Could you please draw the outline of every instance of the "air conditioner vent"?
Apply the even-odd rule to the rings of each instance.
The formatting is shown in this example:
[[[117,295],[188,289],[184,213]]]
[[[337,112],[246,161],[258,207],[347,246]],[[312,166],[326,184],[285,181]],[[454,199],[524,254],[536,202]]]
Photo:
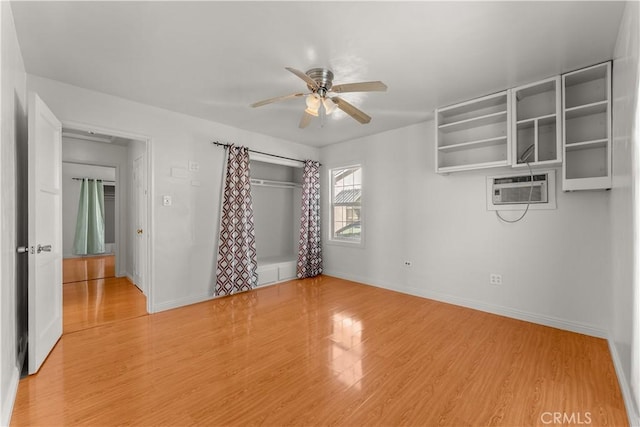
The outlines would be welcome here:
[[[543,187],[535,184],[533,188],[528,187],[517,187],[505,188],[495,191],[499,197],[495,200],[493,204],[527,203],[546,203],[546,191],[543,191]]]

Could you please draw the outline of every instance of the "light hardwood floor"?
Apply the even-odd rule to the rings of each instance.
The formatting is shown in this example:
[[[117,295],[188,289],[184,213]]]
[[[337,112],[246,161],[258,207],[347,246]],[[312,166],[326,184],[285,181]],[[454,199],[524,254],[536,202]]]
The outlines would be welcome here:
[[[63,333],[69,333],[124,319],[146,315],[146,299],[139,289],[126,278],[115,278],[115,255],[103,255],[63,259]]]
[[[67,258],[63,259],[63,283],[82,281],[90,280],[115,276],[115,255],[101,255],[99,256],[94,256],[71,258]]]
[[[37,375],[21,379],[11,425],[341,425],[350,426],[389,425],[440,426],[488,425],[505,426],[544,425],[545,413],[561,412],[594,426],[627,426],[623,402],[606,341],[599,339],[324,276],[319,278],[288,282],[161,313],[124,320],[64,335]]]
[[[146,315],[146,298],[139,289],[126,278],[111,278],[75,282],[63,284],[63,333],[69,333],[125,319]]]

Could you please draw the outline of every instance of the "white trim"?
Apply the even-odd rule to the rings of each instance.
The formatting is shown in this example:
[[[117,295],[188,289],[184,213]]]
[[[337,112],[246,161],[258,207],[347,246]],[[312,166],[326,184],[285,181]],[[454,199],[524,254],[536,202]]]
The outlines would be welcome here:
[[[628,419],[630,426],[635,427],[640,426],[640,416],[637,409],[636,409],[631,389],[626,379],[615,343],[611,335],[607,340],[613,363],[624,401]]]
[[[365,166],[363,161],[355,161],[342,164],[333,165],[327,167],[327,178],[329,183],[328,188],[328,216],[329,220],[327,230],[327,235],[326,244],[335,245],[356,248],[365,248],[365,236],[366,232],[365,227],[366,206],[365,187]],[[360,215],[361,232],[359,241],[353,241],[345,239],[337,239],[333,237],[333,193],[334,187],[332,171],[336,169],[346,169],[348,168],[360,168],[361,178],[361,190]]]
[[[211,300],[215,298],[208,294],[201,295],[184,297],[152,305],[152,313],[157,313],[163,311],[169,310],[207,301]]]
[[[377,287],[425,298],[460,306],[533,323],[600,338],[607,338],[608,335],[606,331],[593,325],[568,320],[546,315],[538,314],[502,306],[459,297],[435,291],[421,289],[410,287],[391,285],[384,283],[372,283],[365,278],[354,276],[333,271],[326,271],[322,274],[335,277],[358,282],[363,284]]]
[[[192,296],[173,300],[154,305],[153,308],[153,313],[179,308],[191,305],[215,300],[221,298],[227,297],[229,295],[218,296],[214,296],[207,294],[206,295]],[[245,292],[251,292],[274,285],[280,284],[286,282],[298,280],[296,277],[292,277],[259,285]],[[238,295],[239,293],[232,295]]]
[[[1,426],[9,426],[16,397],[19,383],[20,375],[20,371],[18,367],[14,367],[7,391],[6,395],[4,397],[3,395],[0,423]]]

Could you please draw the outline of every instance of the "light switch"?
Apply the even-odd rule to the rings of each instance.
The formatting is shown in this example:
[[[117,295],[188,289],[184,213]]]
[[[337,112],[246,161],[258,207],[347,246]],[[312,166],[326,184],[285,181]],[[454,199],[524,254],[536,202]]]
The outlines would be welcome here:
[[[172,200],[171,196],[167,195],[164,195],[162,201],[163,206],[171,206],[172,204]]]

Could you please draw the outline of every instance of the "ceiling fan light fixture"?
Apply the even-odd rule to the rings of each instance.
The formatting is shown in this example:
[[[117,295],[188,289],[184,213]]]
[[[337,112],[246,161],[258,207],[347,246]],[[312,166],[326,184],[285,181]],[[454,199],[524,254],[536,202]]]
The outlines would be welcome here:
[[[324,98],[322,101],[323,104],[327,115],[330,115],[337,108],[337,104],[332,100],[329,98]]]
[[[307,96],[305,101],[307,106],[306,110],[305,110],[307,113],[312,115],[316,117],[318,116],[319,108],[321,104],[321,100],[319,99],[315,93]]]
[[[308,108],[304,110],[306,113],[311,115],[315,117],[318,117],[319,115],[319,113],[317,109],[315,110]]]
[[[321,127],[325,122],[325,117],[333,113],[337,108],[361,124],[366,124],[371,121],[371,117],[339,96],[329,94],[333,92],[337,94],[355,92],[383,92],[387,90],[387,86],[382,81],[374,81],[350,83],[333,85],[333,72],[326,68],[314,68],[305,72],[289,67],[284,68],[305,82],[309,92],[305,93],[300,92],[268,99],[251,104],[252,108],[304,96],[306,108],[299,124],[300,129],[307,127],[312,117],[321,117]]]

